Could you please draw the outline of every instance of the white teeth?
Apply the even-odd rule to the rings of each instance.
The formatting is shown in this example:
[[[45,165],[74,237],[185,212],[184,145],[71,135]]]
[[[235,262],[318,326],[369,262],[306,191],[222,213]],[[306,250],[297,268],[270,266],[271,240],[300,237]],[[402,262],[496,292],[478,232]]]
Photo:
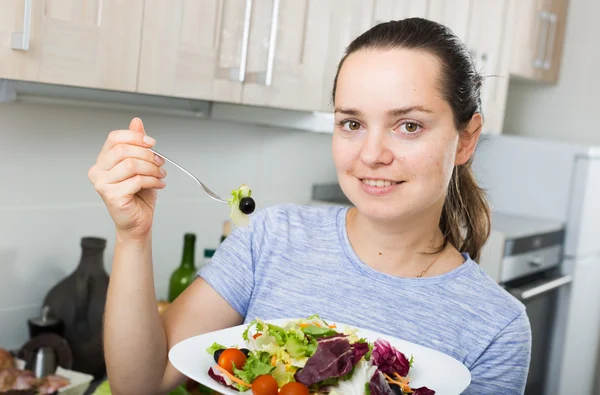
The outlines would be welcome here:
[[[368,179],[364,179],[361,181],[367,185],[375,187],[389,187],[389,186],[397,184],[398,183],[386,180],[384,180],[378,179],[380,180]]]

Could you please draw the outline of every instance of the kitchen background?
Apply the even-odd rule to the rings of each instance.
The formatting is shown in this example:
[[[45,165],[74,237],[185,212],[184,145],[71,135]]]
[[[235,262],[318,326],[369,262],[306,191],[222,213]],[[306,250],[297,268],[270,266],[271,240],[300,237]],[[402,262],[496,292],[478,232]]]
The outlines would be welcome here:
[[[134,115],[142,118],[148,134],[157,139],[157,150],[176,160],[222,196],[243,183],[250,185],[259,208],[282,202],[311,203],[313,185],[337,182],[330,155],[329,96],[333,73],[345,44],[376,22],[413,16],[429,17],[450,25],[466,42],[482,72],[500,76],[489,79],[484,95],[487,134],[521,136],[589,145],[600,144],[598,113],[600,106],[599,2],[595,0],[492,0],[448,0],[256,1],[250,20],[246,20],[246,1],[186,1],[138,0],[120,4],[116,1],[8,0],[0,4],[0,130],[0,160],[4,171],[0,199],[0,348],[19,349],[28,339],[27,319],[39,315],[46,292],[75,269],[81,256],[80,239],[84,236],[99,236],[108,241],[104,256],[106,271],[111,269],[114,228],[103,203],[86,177],[110,129],[126,128]],[[217,248],[228,209],[206,199],[194,182],[168,164],[167,188],[160,192],[154,226],[154,262],[157,299],[166,299],[169,277],[181,259],[184,232],[196,233],[196,262],[200,265],[203,248]],[[168,98],[146,106],[139,98],[114,96],[116,104],[107,105],[106,92],[68,90],[67,86],[161,95]],[[11,48],[13,33],[23,29],[23,13],[32,2],[29,50]],[[234,81],[240,74],[239,54],[248,36],[246,82]],[[592,385],[597,373],[593,373],[577,394],[600,394]],[[204,114],[195,117],[187,106],[199,106]],[[20,81],[50,83],[51,87],[24,84]],[[191,104],[170,99],[175,97],[199,100]],[[279,20],[273,18],[273,4],[279,4]],[[567,320],[568,308],[557,317],[558,322]],[[600,311],[593,311],[590,319],[600,321]],[[159,34],[158,20],[167,24]],[[541,59],[542,67],[534,67],[535,59]],[[115,40],[109,52],[106,41]],[[597,367],[597,360],[585,361]],[[555,370],[546,375],[561,375]]]

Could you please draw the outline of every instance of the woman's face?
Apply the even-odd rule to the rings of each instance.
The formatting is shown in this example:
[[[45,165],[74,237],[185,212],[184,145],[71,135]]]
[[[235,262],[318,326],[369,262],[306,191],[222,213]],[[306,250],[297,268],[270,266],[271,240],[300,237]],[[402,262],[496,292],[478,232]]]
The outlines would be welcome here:
[[[444,201],[454,165],[466,163],[473,151],[476,139],[460,139],[454,123],[453,113],[449,104],[442,98],[439,86],[440,80],[440,63],[436,57],[424,51],[403,49],[383,50],[358,50],[347,57],[338,77],[335,99],[335,116],[336,124],[333,139],[333,156],[341,188],[349,199],[361,213],[373,219],[392,220],[430,213],[438,215]]]

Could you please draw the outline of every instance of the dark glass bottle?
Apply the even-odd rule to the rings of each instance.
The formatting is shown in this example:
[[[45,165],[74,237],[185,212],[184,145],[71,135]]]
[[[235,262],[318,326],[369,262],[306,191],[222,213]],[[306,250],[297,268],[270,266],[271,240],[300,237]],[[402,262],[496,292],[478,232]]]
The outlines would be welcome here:
[[[188,287],[195,278],[197,274],[197,270],[195,266],[195,246],[196,236],[192,233],[186,233],[184,236],[184,242],[183,253],[179,267],[173,272],[170,279],[168,301],[172,302]]]

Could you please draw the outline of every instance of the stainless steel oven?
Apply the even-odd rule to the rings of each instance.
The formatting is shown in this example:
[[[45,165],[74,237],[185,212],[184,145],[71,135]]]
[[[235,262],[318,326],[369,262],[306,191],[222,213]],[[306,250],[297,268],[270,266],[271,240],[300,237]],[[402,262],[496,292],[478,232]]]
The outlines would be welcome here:
[[[536,219],[509,216],[498,213],[492,213],[492,234],[482,254],[480,264],[497,282],[524,304],[531,324],[532,340],[531,360],[525,394],[530,395],[545,395],[550,363],[553,355],[553,339],[556,334],[557,322],[556,312],[559,300],[558,296],[560,291],[569,286],[572,280],[571,276],[561,274],[561,264],[563,256],[564,232],[563,224]]]

